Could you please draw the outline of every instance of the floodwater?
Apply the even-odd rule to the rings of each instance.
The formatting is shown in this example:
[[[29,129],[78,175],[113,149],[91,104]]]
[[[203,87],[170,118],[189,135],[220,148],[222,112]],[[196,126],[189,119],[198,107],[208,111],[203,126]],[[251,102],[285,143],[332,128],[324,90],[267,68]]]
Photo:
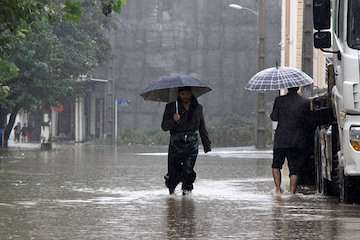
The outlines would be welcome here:
[[[196,167],[198,176],[193,193],[189,196],[182,196],[179,188],[174,196],[169,196],[164,186],[162,177],[166,171],[166,148],[144,147],[140,148],[86,145],[58,146],[55,150],[48,152],[33,150],[14,150],[0,153],[0,239],[72,240],[153,239],[315,239],[360,239],[360,205],[340,205],[336,199],[323,197],[310,191],[292,196],[286,193],[281,196],[274,196],[270,167],[271,161],[271,151],[255,152],[250,149],[219,149],[209,155],[199,155]],[[284,176],[284,188],[288,187],[287,177]]]

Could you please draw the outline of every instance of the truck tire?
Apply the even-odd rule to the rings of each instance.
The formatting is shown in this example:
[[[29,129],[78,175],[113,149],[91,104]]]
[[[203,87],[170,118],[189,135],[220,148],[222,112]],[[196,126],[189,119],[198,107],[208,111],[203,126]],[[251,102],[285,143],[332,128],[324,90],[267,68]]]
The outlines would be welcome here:
[[[315,133],[315,139],[314,148],[315,152],[314,155],[315,163],[315,167],[316,175],[315,173],[316,179],[316,188],[318,192],[323,194],[324,195],[328,195],[329,193],[329,187],[331,183],[326,179],[323,178],[322,173],[322,155],[321,148],[320,133],[321,129],[319,128],[318,127]]]
[[[316,188],[319,193],[321,193],[322,179],[322,173],[321,154],[320,135],[320,130],[318,127],[315,132],[314,143],[314,152],[315,168],[316,184]]]
[[[350,181],[349,177],[345,176],[344,173],[344,169],[343,167],[339,167],[339,175],[338,173],[339,179],[339,201],[342,203],[350,203],[350,194],[349,189],[350,191],[349,184],[350,186]]]

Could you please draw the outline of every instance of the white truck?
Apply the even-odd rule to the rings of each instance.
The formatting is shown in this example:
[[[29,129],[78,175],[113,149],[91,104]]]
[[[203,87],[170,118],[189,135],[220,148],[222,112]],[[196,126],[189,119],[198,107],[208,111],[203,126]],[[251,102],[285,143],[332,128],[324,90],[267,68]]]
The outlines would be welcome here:
[[[327,78],[322,80],[327,86],[323,95],[319,95],[313,98],[312,106],[317,123],[317,128],[315,134],[315,166],[316,184],[319,191],[326,195],[338,195],[341,202],[348,203],[360,200],[360,0],[313,0],[314,40],[314,47],[327,53],[326,62]]]

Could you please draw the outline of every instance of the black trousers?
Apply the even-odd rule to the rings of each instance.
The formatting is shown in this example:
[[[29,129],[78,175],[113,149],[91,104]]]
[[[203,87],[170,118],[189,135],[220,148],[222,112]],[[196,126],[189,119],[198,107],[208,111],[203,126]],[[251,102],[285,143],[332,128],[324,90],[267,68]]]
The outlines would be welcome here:
[[[189,132],[187,133],[176,133],[171,135],[168,153],[168,172],[165,178],[165,182],[166,186],[170,189],[175,189],[178,184],[182,181],[182,190],[193,190],[193,184],[196,178],[196,174],[194,168],[198,153],[199,142],[198,138],[198,134],[193,132]]]

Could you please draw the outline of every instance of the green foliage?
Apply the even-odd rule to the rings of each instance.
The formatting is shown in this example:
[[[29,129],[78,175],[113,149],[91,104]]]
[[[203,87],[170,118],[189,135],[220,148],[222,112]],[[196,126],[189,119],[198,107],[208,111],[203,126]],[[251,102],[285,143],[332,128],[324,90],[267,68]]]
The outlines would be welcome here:
[[[6,100],[6,99],[10,94],[10,88],[7,86],[0,86],[0,101],[2,102]]]
[[[210,137],[214,146],[221,147],[247,146],[254,144],[254,140],[255,128],[253,121],[245,118],[237,114],[231,114],[233,115],[228,115],[224,117],[215,119],[211,121],[208,125],[208,129]]]
[[[2,0],[0,3],[0,60],[6,59],[10,56],[6,53],[11,51],[18,43],[26,39],[28,34],[33,31],[33,27],[39,22],[50,23],[60,23],[64,20],[66,21],[79,22],[86,11],[93,12],[97,10],[101,13],[103,5],[107,5],[110,12],[113,8],[115,12],[119,12],[126,2],[126,0],[73,0],[55,0],[51,1],[43,0]],[[9,62],[2,62],[0,67],[8,69],[13,68],[13,63]],[[5,74],[0,75],[0,82],[9,78],[14,77],[13,74]],[[85,5],[91,5],[93,9],[86,8]]]
[[[18,68],[18,75],[15,76],[3,78],[3,83],[11,88],[10,94],[2,104],[10,110],[15,106],[27,109],[37,106],[42,107],[52,105],[65,96],[73,95],[76,89],[82,89],[81,84],[76,83],[76,80],[80,74],[86,74],[90,72],[110,55],[110,45],[108,41],[105,37],[105,26],[108,22],[97,5],[88,1],[84,1],[81,5],[72,1],[66,1],[65,8],[70,8],[66,11],[76,16],[78,8],[84,9],[84,13],[80,17],[78,22],[62,21],[51,22],[39,20],[32,23],[31,31],[27,33],[26,38],[15,43],[13,47],[4,51],[8,57],[10,63],[13,62]]]
[[[6,61],[8,60],[2,59],[0,57],[0,79],[9,79],[17,76],[17,75],[19,71],[18,67],[12,62]]]
[[[64,19],[69,21],[73,21],[77,22],[80,21],[81,15],[81,3],[78,1],[73,1],[67,0],[65,1],[64,14]]]
[[[207,129],[208,127],[209,136],[212,142],[212,147],[226,147],[247,146],[255,145],[255,126],[254,121],[237,114],[233,114],[214,119],[208,123]],[[156,145],[167,145],[169,142],[169,133],[161,130],[153,130],[129,129],[120,133],[118,139],[118,144],[133,144]],[[271,126],[267,126],[266,141],[267,145],[271,145],[272,141],[272,137]]]
[[[28,33],[32,30],[33,24],[39,21],[47,22],[48,20],[59,21],[63,19],[79,19],[81,14],[79,1],[68,0],[62,5],[53,1],[39,0],[2,0],[0,3],[0,53],[3,54],[3,50],[11,48],[19,41],[24,39]]]
[[[121,10],[124,5],[126,4],[127,0],[101,0],[102,7],[102,11],[104,15],[108,16],[112,11],[113,9],[116,12],[120,13]]]
[[[220,118],[214,119],[208,123],[208,128],[209,136],[212,142],[212,147],[226,147],[247,146],[255,145],[255,125],[253,120],[246,118],[237,114],[233,114]],[[128,129],[119,134],[118,140],[118,144],[128,144],[161,145],[167,145],[169,142],[169,133],[161,130],[144,130],[138,129],[132,130]],[[271,126],[268,126],[266,134],[266,141],[267,145],[271,145],[272,141],[272,137]]]
[[[113,6],[113,10],[116,12],[120,12],[123,7],[127,2],[127,0],[116,0]]]
[[[37,22],[32,31],[28,34],[27,39],[17,44],[13,50],[9,52],[12,57],[11,58],[20,69],[18,77],[4,81],[11,89],[11,94],[9,98],[10,105],[19,105],[24,108],[29,108],[33,105],[39,105],[43,101],[52,101],[46,98],[52,98],[53,94],[57,95],[61,93],[61,89],[57,87],[60,81],[59,77],[62,75],[60,66],[63,64],[64,59],[63,46],[56,36],[52,33],[51,26],[43,22]]]
[[[50,1],[44,0],[1,0],[0,5],[0,108],[3,114],[12,113],[5,130],[4,141],[6,146],[17,113],[20,109],[41,108],[46,109],[61,98],[74,94],[74,91],[82,87],[77,87],[76,80],[80,74],[86,74],[90,72],[109,55],[110,44],[105,37],[105,26],[108,22],[102,12],[102,2],[108,0],[54,0]],[[4,124],[3,119],[0,124]]]
[[[212,142],[212,147],[224,147],[245,146],[254,145],[254,135],[255,131],[254,127],[250,124],[245,124],[247,125],[239,126],[222,125],[210,126],[208,129],[210,138]],[[129,129],[122,132],[118,138],[117,144],[132,144],[155,145],[165,145],[169,144],[169,133],[161,130],[142,130],[140,129],[132,130]]]
[[[221,147],[248,146],[255,145],[256,123],[255,119],[251,119],[237,114],[233,114],[220,118],[214,119],[210,122],[208,126],[209,134],[214,146]],[[265,141],[267,145],[272,145],[272,128],[271,123],[269,120],[266,128],[265,137]]]
[[[4,69],[13,69],[10,74],[6,71],[0,75],[0,82],[11,78],[15,77],[16,73],[14,63],[9,61],[4,62],[4,60],[9,58],[8,54],[17,44],[25,39],[27,35],[31,31],[34,24],[39,21],[46,21],[57,12],[55,9],[60,8],[55,5],[51,5],[49,1],[41,0],[2,0],[0,3],[0,59],[2,59],[1,68]]]
[[[169,134],[170,133],[159,130],[151,130],[131,129],[127,129],[120,133],[117,142],[119,144],[133,144],[154,145],[167,145],[169,142]]]

